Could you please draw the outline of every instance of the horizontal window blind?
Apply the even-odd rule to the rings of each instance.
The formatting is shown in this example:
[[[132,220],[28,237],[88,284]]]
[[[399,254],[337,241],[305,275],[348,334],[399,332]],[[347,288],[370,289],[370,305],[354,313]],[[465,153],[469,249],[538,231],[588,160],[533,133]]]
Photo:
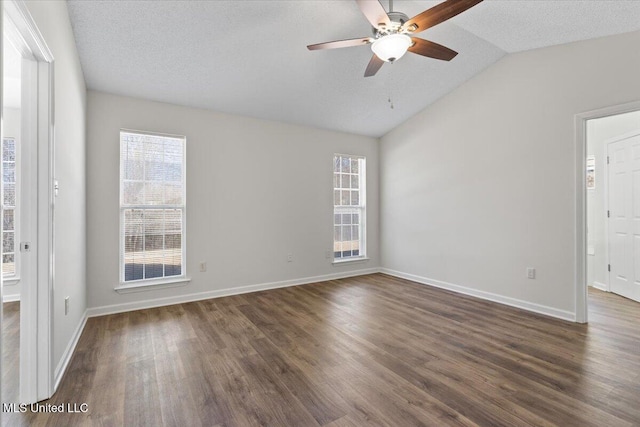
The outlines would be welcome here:
[[[120,194],[121,226],[121,266],[123,282],[164,278],[184,275],[185,199],[185,147],[186,141],[184,137],[168,136],[122,131],[120,135],[121,151],[121,190]]]

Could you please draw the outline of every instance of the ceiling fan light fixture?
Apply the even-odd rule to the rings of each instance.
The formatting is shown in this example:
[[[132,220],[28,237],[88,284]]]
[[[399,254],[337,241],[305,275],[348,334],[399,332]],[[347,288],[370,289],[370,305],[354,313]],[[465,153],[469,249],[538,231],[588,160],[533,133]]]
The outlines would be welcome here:
[[[382,60],[386,62],[392,62],[402,57],[413,43],[409,35],[396,33],[397,34],[392,34],[386,35],[374,41],[371,47],[372,50],[375,55]]]

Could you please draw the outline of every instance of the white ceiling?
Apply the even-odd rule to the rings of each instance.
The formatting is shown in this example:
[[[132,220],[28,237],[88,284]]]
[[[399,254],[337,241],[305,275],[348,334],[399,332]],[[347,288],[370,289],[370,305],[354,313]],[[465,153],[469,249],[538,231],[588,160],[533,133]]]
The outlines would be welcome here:
[[[364,79],[363,73],[372,54],[368,46],[310,52],[305,47],[309,44],[371,35],[371,28],[354,1],[341,0],[235,1],[69,1],[69,12],[87,84],[90,89],[249,116],[373,136],[381,136],[498,60],[506,54],[541,47],[615,34],[640,30],[640,1],[487,0],[462,14],[418,35],[457,50],[460,54],[449,63],[409,54],[393,65],[386,64],[376,76]],[[413,16],[440,2],[395,0],[393,9]],[[388,96],[393,99],[394,109],[389,109]],[[388,9],[388,0],[381,2]]]

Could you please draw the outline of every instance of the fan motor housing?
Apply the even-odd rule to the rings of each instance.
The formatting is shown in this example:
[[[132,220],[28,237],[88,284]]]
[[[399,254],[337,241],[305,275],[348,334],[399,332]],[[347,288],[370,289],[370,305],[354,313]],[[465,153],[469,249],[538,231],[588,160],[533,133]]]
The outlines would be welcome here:
[[[388,12],[387,14],[392,24],[388,27],[381,26],[379,29],[372,27],[372,32],[376,38],[389,34],[397,33],[403,24],[409,20],[409,17],[405,14],[401,12]]]

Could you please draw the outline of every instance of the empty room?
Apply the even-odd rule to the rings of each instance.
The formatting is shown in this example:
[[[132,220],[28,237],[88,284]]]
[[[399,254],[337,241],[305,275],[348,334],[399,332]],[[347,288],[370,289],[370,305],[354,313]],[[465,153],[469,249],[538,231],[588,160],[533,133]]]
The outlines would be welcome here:
[[[1,26],[2,115],[1,426],[88,426],[640,426],[640,48],[640,2],[628,0],[260,0],[254,1],[190,0],[3,0]]]

